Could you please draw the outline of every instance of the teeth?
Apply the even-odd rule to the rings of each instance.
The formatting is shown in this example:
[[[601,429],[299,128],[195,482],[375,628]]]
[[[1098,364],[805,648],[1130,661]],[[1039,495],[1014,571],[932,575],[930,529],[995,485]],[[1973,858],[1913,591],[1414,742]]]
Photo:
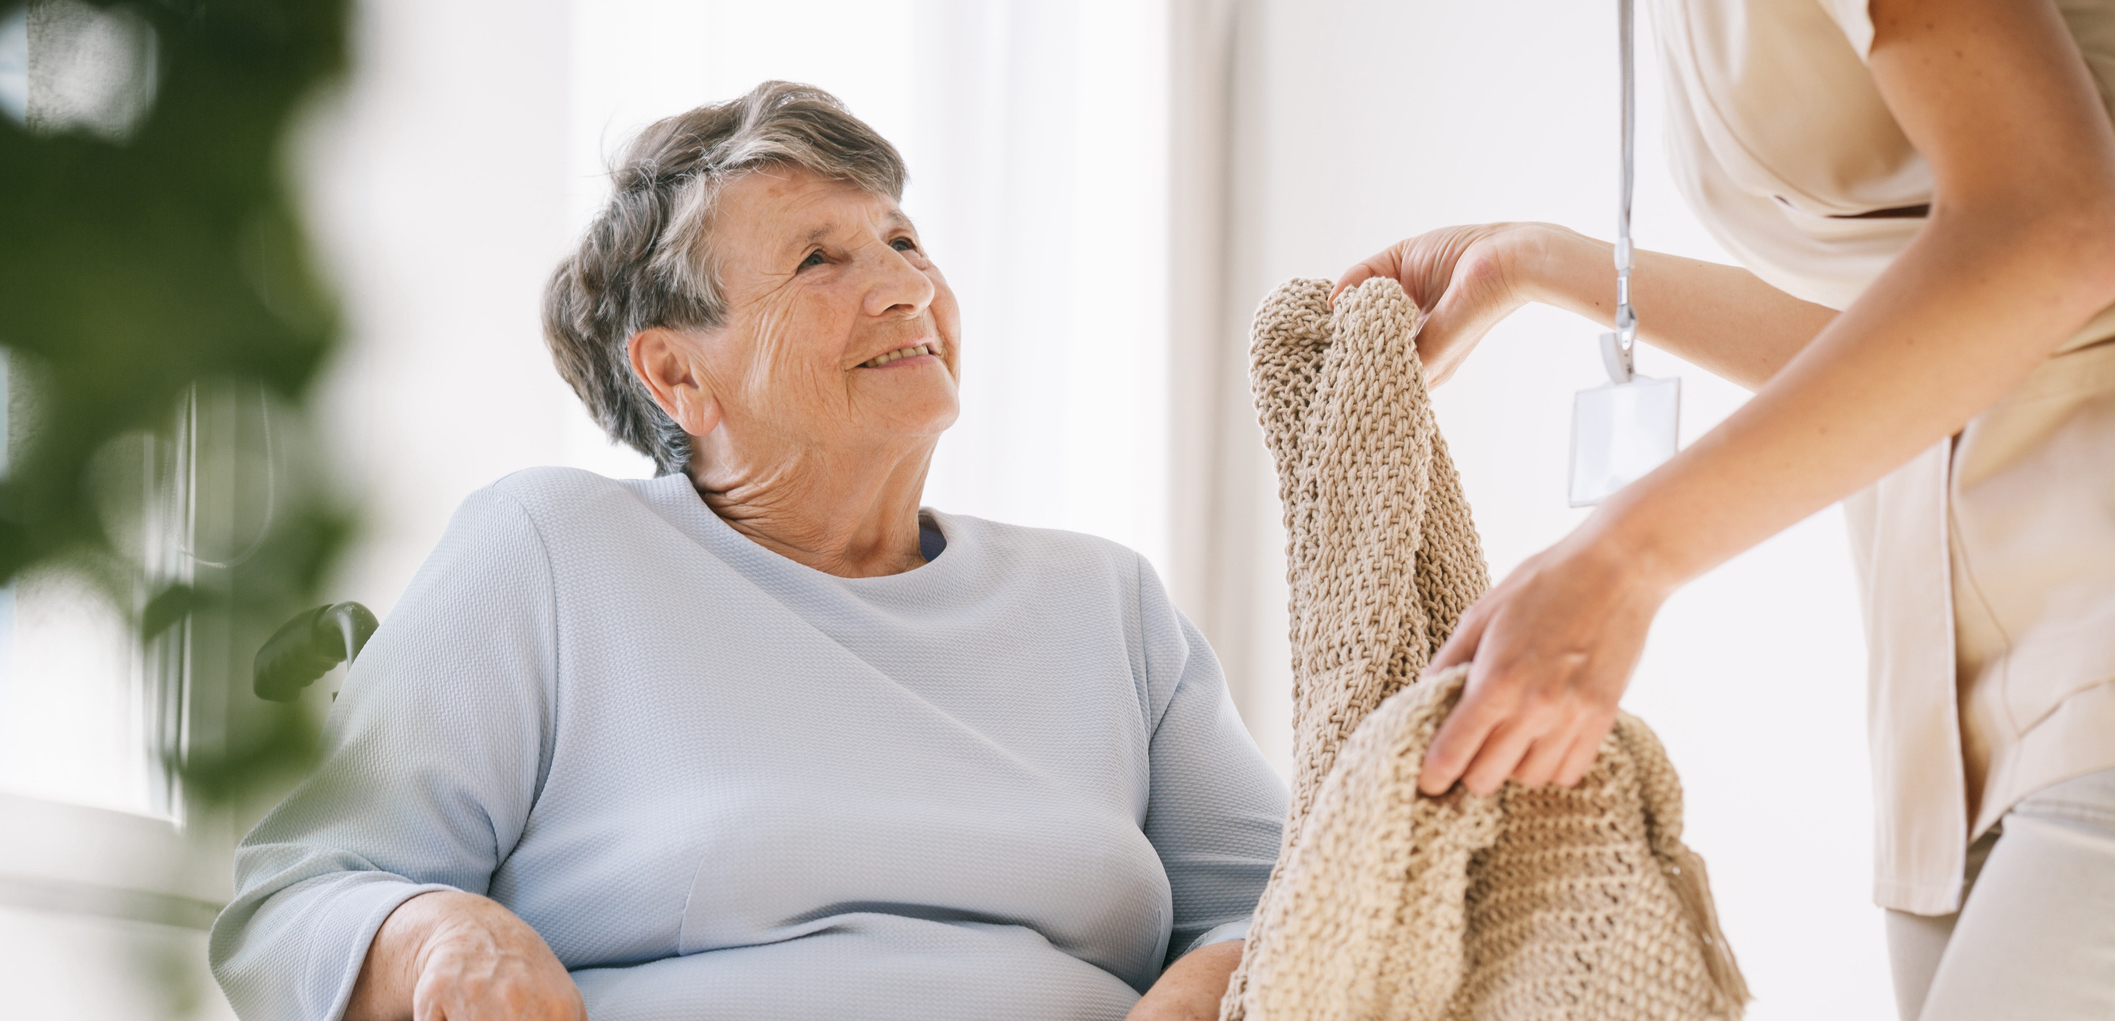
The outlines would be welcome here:
[[[934,353],[930,344],[921,344],[895,350],[864,363],[861,367],[879,367],[903,358]]]

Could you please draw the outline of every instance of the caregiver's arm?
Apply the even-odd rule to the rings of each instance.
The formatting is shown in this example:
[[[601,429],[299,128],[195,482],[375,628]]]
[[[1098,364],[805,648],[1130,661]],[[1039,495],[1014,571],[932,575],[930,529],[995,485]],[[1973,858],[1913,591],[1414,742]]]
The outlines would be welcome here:
[[[1349,269],[1336,284],[1335,294],[1373,276],[1396,277],[1427,317],[1415,342],[1430,384],[1446,381],[1491,327],[1529,301],[1552,305],[1611,326],[1615,307],[1613,245],[1546,223],[1499,223],[1442,228],[1398,243]],[[1744,268],[1639,250],[1634,256],[1633,303],[1640,319],[1640,338],[1754,391],[1786,364],[1838,314],[1833,309],[1803,301],[1769,285]]]
[[[1744,268],[1640,250],[1634,254],[1633,304],[1640,318],[1640,339],[1753,391],[1762,387],[1807,346],[1839,314],[1834,309],[1800,300],[1766,283]],[[1613,244],[1550,226],[1527,257],[1541,259],[1534,298],[1613,327],[1615,306]]]
[[[1873,0],[1875,39],[1869,64],[1894,116],[1934,170],[1935,197],[1930,219],[1917,238],[1855,304],[1827,325],[1738,412],[1663,467],[1611,499],[1570,538],[1525,563],[1468,613],[1433,667],[1475,659],[1467,694],[1434,741],[1421,782],[1426,791],[1443,791],[1458,779],[1485,792],[1512,778],[1522,783],[1575,782],[1593,760],[1659,605],[1675,587],[1882,475],[1957,430],[2015,385],[2098,310],[2115,300],[2115,134],[2074,44],[2051,0]]]

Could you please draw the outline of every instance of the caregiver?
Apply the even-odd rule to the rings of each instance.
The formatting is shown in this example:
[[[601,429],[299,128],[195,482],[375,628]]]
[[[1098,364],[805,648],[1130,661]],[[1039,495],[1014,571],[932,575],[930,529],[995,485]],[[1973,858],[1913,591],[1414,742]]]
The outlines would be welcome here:
[[[2115,2],[2076,0],[1656,0],[1653,15],[1667,74],[1673,170],[1688,201],[1745,269],[1639,252],[1632,286],[1645,340],[1757,391],[1741,410],[1656,471],[1609,499],[1570,537],[1524,563],[1470,611],[1431,669],[1475,658],[1468,693],[1432,746],[1421,782],[1426,791],[1575,782],[1597,752],[1657,610],[1673,589],[1833,502],[1844,499],[1863,585],[1872,662],[1871,726],[1878,813],[1876,898],[1885,909],[1900,1010],[1905,1018],[2115,1018],[2115,342],[2115,134],[2107,111],[2115,78]],[[1443,229],[1404,241],[1347,272],[1340,289],[1375,275],[1395,276],[1430,315],[1418,345],[1433,381],[1444,380],[1497,320],[1533,300],[1611,322],[1611,246],[1547,224],[1503,224]]]

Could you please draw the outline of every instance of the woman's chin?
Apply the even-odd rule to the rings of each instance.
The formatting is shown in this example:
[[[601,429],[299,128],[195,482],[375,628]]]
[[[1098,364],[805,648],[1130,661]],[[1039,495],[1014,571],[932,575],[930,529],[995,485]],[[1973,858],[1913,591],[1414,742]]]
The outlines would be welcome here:
[[[915,409],[903,409],[905,413],[896,419],[894,431],[904,435],[932,438],[938,436],[954,424],[959,414],[959,409],[950,392],[944,404],[936,402],[933,406]]]
[[[910,439],[936,437],[954,424],[959,414],[959,408],[951,392],[924,394],[883,403],[867,401],[859,419],[865,423],[859,430],[868,437],[889,436]]]
[[[956,383],[943,362],[932,356],[919,356],[878,368],[856,370],[852,396],[855,406],[868,410],[870,417],[889,422],[888,431],[921,434],[936,433],[952,424],[959,411]]]

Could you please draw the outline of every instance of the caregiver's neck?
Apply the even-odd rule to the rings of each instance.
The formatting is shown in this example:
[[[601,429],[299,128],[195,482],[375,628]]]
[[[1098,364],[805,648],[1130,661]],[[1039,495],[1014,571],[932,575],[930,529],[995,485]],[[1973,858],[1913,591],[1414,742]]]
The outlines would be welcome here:
[[[828,450],[811,447],[766,458],[745,457],[721,444],[697,457],[691,473],[693,484],[709,508],[734,529],[764,547],[815,570],[842,577],[874,577],[901,573],[922,566],[918,517],[922,491],[936,438],[930,437],[853,450]]]

